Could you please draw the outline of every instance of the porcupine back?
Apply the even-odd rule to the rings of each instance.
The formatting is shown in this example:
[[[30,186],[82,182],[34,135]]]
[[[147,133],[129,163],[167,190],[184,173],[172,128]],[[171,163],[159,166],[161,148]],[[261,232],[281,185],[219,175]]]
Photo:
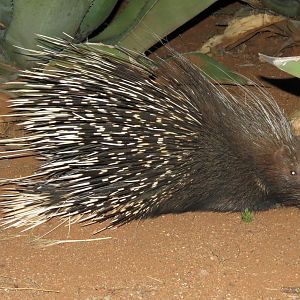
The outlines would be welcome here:
[[[151,60],[143,58],[143,63],[131,56],[129,61],[101,52],[91,45],[75,45],[59,39],[44,38],[48,45],[39,56],[41,62],[36,69],[22,72],[19,81],[13,84],[12,92],[16,95],[11,101],[15,116],[22,119],[27,136],[3,141],[9,147],[18,144],[17,156],[34,153],[45,160],[33,176],[7,181],[18,185],[1,204],[6,214],[5,224],[9,226],[35,226],[57,216],[90,222],[111,220],[107,228],[126,223],[131,220],[164,213],[197,210],[231,211],[268,209],[277,204],[290,205],[299,205],[299,154],[297,141],[286,118],[273,99],[257,87],[256,94],[240,86],[242,99],[238,99],[221,87],[217,87],[205,78],[195,66],[179,55],[174,58],[172,63],[164,63],[159,67]],[[46,66],[49,58],[54,59],[55,67]],[[64,51],[57,51],[59,47],[64,47]]]

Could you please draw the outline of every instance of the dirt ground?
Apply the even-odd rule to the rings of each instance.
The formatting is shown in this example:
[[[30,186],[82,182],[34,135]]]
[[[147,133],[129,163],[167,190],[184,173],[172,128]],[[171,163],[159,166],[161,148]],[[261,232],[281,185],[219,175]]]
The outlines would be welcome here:
[[[253,222],[249,224],[243,222],[239,213],[222,213],[196,212],[177,215],[168,215],[139,222],[133,222],[118,229],[104,232],[95,236],[91,235],[100,225],[84,227],[77,224],[70,226],[62,226],[49,233],[59,222],[54,220],[31,231],[23,232],[15,229],[1,230],[0,235],[0,299],[73,299],[96,300],[131,299],[300,299],[300,210],[293,208],[284,208],[256,214]],[[262,80],[267,89],[279,102],[289,114],[299,108],[299,80],[291,79],[285,74],[272,67],[258,61],[257,53],[274,54],[286,38],[278,36],[269,37],[269,33],[260,33],[251,39],[230,51],[226,51],[217,58],[231,68],[245,75]],[[203,16],[190,23],[190,28],[170,43],[178,51],[196,50],[207,38],[224,29],[214,25],[224,17],[217,15]],[[32,173],[36,165],[35,160],[29,158],[0,161],[0,178],[16,177]],[[40,247],[48,240],[73,240],[96,239],[109,236],[112,239],[60,244],[47,247]],[[299,55],[299,46],[285,51],[283,55]],[[6,102],[2,96],[0,113],[6,113]]]

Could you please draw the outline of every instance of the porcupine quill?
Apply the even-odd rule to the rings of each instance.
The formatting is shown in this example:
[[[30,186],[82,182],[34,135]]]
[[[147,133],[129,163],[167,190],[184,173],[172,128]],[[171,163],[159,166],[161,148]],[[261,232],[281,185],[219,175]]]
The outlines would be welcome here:
[[[272,97],[257,87],[256,92],[240,87],[244,99],[239,99],[220,86],[213,84],[190,62],[177,53],[171,62],[158,64],[146,57],[141,61],[130,52],[122,49],[130,58],[124,59],[102,52],[89,44],[76,45],[61,39],[42,37],[47,44],[39,54],[39,65],[32,70],[23,71],[17,82],[8,84],[7,89],[15,95],[11,100],[12,116],[20,118],[19,122],[26,132],[26,136],[0,141],[8,148],[4,157],[33,153],[44,160],[36,173],[31,176],[5,181],[16,185],[0,204],[5,213],[4,225],[9,226],[18,226],[34,227],[54,217],[71,218],[89,223],[111,221],[105,229],[124,224],[132,220],[164,214],[200,210],[223,211],[264,210],[278,206],[299,206],[300,201],[299,162],[299,144],[284,114]],[[49,59],[55,62],[54,67],[48,66]]]

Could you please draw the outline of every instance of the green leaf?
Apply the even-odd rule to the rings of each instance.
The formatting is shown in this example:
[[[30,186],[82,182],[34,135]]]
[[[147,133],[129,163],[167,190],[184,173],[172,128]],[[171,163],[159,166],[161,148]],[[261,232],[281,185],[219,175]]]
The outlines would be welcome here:
[[[62,37],[64,32],[72,36],[74,36],[78,29],[80,24],[89,8],[92,0],[69,0],[67,1],[61,0],[41,1],[39,0],[15,0],[13,3],[13,15],[0,45],[2,51],[8,56],[9,56],[11,61],[15,61],[22,66],[28,66],[27,57],[19,54],[23,50],[16,50],[15,46],[30,49],[37,49],[36,34],[40,34],[52,36]]]
[[[129,1],[127,5],[123,11],[119,13],[117,17],[110,23],[108,27],[95,37],[91,39],[91,42],[102,42],[107,44],[111,44],[113,45],[119,42],[126,33],[133,25],[136,20],[140,18],[139,14],[144,10],[149,9],[154,3],[159,0],[133,0]]]
[[[192,61],[192,63],[198,67],[208,78],[222,84],[237,84],[241,85],[250,84],[247,79],[232,71],[226,67],[226,66],[212,58],[198,51],[194,51],[180,54]],[[103,52],[116,57],[124,59],[131,60],[130,59],[127,53],[113,46],[100,43],[88,43],[89,48],[93,48],[97,51]],[[139,58],[139,62],[147,64],[148,62],[147,60],[143,61],[143,57],[141,55]],[[85,47],[85,43],[81,45],[78,45],[78,47]],[[170,57],[165,60],[172,60],[172,57]]]
[[[77,34],[76,37],[77,40],[81,41],[84,39],[92,32],[104,22],[110,14],[115,6],[118,0],[94,0],[84,18],[81,23]]]
[[[186,57],[194,63],[208,78],[218,82],[222,84],[237,84],[242,85],[249,84],[246,78],[243,77],[227,68],[226,66],[205,54],[197,51],[189,52],[181,54]]]
[[[260,61],[267,62],[288,73],[296,77],[300,78],[300,56],[290,57],[273,57],[261,54],[259,54]]]
[[[81,50],[90,52],[92,48],[93,49],[95,49],[91,51],[100,52],[106,54],[110,56],[113,56],[117,58],[125,60],[130,61],[130,58],[126,52],[118,49],[115,47],[111,45],[107,45],[100,43],[80,43],[82,44],[77,44],[76,47]],[[48,69],[56,68],[56,66],[69,66],[71,62],[67,61],[69,60],[53,59],[48,64],[46,68]],[[70,51],[68,47],[61,51],[67,56],[69,52]],[[74,54],[73,52],[70,54]]]
[[[291,0],[284,0],[286,1],[278,0],[261,0],[262,3],[268,8],[272,9],[273,11],[283,15],[291,18],[295,18],[299,19],[300,15],[300,5],[299,1]]]
[[[89,48],[92,48],[98,51],[109,54],[109,55],[114,56],[119,58],[128,59],[129,61],[129,56],[124,52],[111,45],[107,45],[102,43],[88,43],[84,44],[79,44],[78,47],[85,47],[85,45],[88,45]]]
[[[105,30],[90,41],[97,42],[101,41],[110,44],[118,44],[124,47],[141,53],[148,49],[161,39],[198,14],[218,0],[191,0],[187,1],[177,0],[131,0],[125,8]]]

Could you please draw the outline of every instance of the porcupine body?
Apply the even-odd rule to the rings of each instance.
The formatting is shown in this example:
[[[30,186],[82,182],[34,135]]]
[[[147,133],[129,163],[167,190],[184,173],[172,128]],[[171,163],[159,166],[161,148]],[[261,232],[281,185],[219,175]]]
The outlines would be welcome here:
[[[21,119],[27,134],[24,138],[17,138],[2,142],[9,146],[16,145],[20,155],[34,153],[45,160],[33,176],[12,180],[17,186],[1,204],[6,214],[5,224],[13,226],[35,226],[53,217],[80,217],[80,221],[95,222],[110,220],[108,228],[123,224],[131,220],[167,213],[176,213],[195,210],[233,211],[269,209],[277,205],[300,205],[299,164],[300,160],[298,143],[286,118],[273,99],[258,88],[256,94],[241,87],[244,99],[240,100],[206,79],[195,66],[179,55],[170,63],[163,64],[158,68],[149,58],[145,64],[132,57],[128,60],[105,54],[90,45],[76,45],[57,39],[48,39],[51,47],[44,50],[40,66],[33,70],[23,72],[12,90],[15,97],[11,101],[15,116]],[[55,67],[47,67],[45,61],[50,58],[54,59]],[[54,49],[62,46],[66,49],[61,52]]]

